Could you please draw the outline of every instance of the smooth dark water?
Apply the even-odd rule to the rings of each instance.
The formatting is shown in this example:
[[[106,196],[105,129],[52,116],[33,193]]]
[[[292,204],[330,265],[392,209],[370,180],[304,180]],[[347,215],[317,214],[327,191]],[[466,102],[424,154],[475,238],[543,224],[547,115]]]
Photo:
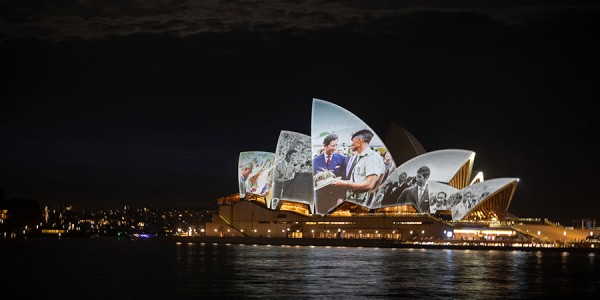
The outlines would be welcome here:
[[[197,299],[218,298],[319,299],[362,298],[377,299],[400,298],[449,299],[596,299],[600,297],[599,257],[595,254],[556,252],[403,249],[224,245],[164,242],[157,240],[77,239],[49,240],[0,241],[2,293],[16,292],[19,300],[27,296],[50,299]]]

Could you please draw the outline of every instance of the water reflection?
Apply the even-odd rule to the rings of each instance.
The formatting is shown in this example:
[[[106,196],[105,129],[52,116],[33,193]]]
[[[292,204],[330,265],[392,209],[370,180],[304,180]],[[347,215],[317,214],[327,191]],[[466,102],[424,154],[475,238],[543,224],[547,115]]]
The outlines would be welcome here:
[[[223,293],[233,297],[312,298],[339,297],[343,295],[381,298],[398,297],[448,299],[465,298],[510,299],[592,293],[599,282],[594,276],[597,269],[594,257],[586,254],[575,254],[493,250],[487,251],[404,249],[324,247],[306,247],[239,245],[179,244],[176,248],[174,277],[178,279],[178,288],[182,295],[198,293],[209,295],[219,295]]]
[[[5,293],[16,292],[21,298],[74,299],[164,299],[229,298],[309,299],[316,298],[375,298],[462,299],[466,298],[491,299],[572,298],[597,299],[597,288],[600,284],[596,254],[522,251],[485,251],[367,248],[306,247],[202,244],[198,243],[172,243],[156,241],[91,240],[27,241],[2,244],[0,250],[8,262],[3,267],[1,282]]]

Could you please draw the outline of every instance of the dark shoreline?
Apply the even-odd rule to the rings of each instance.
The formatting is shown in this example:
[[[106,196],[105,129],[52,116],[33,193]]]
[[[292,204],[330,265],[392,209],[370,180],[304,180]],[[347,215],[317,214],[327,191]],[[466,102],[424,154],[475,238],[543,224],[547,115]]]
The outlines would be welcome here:
[[[573,247],[549,247],[509,246],[476,245],[477,242],[471,241],[465,245],[464,242],[451,241],[453,242],[423,243],[403,242],[396,240],[374,239],[334,239],[312,238],[279,238],[275,237],[271,238],[259,237],[187,237],[169,236],[154,238],[167,242],[196,243],[227,244],[261,245],[292,246],[319,246],[342,247],[366,247],[416,249],[442,249],[465,250],[499,250],[514,251],[512,250],[527,251],[562,252],[569,252],[592,253],[600,252],[600,244],[595,243],[595,247],[591,247],[591,243],[581,243]]]

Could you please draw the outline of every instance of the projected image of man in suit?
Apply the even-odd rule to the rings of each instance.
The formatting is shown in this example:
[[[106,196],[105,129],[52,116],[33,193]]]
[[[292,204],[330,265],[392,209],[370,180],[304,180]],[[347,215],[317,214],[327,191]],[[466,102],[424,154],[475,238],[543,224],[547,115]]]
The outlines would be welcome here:
[[[324,152],[313,159],[313,175],[319,172],[328,170],[333,172],[336,177],[344,177],[346,168],[346,156],[342,154],[337,153],[338,141],[338,136],[335,134],[329,134],[324,138],[323,142]]]
[[[429,204],[429,197],[428,184],[427,182],[430,175],[430,170],[428,166],[423,166],[418,169],[416,177],[416,184],[402,191],[398,199],[398,205],[413,205],[418,212],[423,213],[429,213],[430,209]]]

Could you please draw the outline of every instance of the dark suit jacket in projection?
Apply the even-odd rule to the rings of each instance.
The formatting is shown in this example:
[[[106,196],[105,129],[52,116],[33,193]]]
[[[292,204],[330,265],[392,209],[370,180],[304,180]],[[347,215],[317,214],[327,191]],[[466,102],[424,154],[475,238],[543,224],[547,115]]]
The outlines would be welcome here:
[[[285,199],[313,203],[313,191],[312,186],[313,182],[313,178],[312,173],[300,172],[295,174],[294,178],[291,180],[285,181],[283,185],[283,191],[282,196],[280,200],[287,200]]]
[[[346,169],[343,174],[342,177],[343,180],[349,180],[351,177],[352,172],[354,167],[355,166],[358,159],[358,154],[355,154],[355,156],[352,161],[351,163],[350,160],[353,157],[350,155],[346,156],[345,159],[345,169]]]
[[[400,195],[403,190],[409,187],[409,185],[405,182],[399,184],[399,182],[394,182],[388,189],[384,195],[384,197],[381,204],[383,206],[387,206],[396,205],[398,201]]]
[[[314,195],[312,187],[313,185],[313,177],[311,172],[297,172],[293,178],[282,182],[274,182],[273,191],[273,202],[271,208],[275,209],[281,200],[288,200],[305,203],[309,204],[312,207],[314,203]]]
[[[336,177],[344,177],[346,168],[346,156],[336,153],[332,154],[330,164],[331,165],[327,166],[326,161],[326,155],[323,153],[313,159],[313,168],[314,174],[323,170],[332,170]]]
[[[428,187],[427,185],[422,195],[421,199],[418,199],[418,185],[416,184],[412,186],[403,190],[399,196],[397,204],[400,205],[413,205],[418,212],[425,213],[429,213],[429,196]]]

